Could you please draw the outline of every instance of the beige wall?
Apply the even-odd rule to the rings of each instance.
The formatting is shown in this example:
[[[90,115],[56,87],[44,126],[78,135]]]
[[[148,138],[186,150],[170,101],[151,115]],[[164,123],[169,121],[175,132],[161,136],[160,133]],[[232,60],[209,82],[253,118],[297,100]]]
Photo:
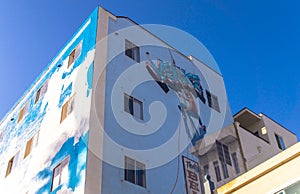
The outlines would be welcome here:
[[[275,133],[283,137],[284,143],[286,147],[287,148],[297,143],[297,138],[295,134],[289,131],[272,120],[266,116],[264,115],[262,115],[262,120],[263,118],[264,123],[267,128],[270,141],[271,144],[276,145],[277,149],[280,151],[278,147],[277,146],[277,143],[275,137]]]
[[[223,193],[221,194],[229,193],[240,194],[251,193],[255,192],[257,194],[275,193],[299,180],[300,180],[300,143],[297,144],[284,151],[267,161],[256,167],[239,177],[225,185],[217,189],[217,193]]]
[[[244,155],[246,164],[248,170],[251,169],[259,164],[260,164],[275,155],[280,151],[270,144],[259,138],[247,131],[245,129],[238,126],[237,129],[239,134],[240,140]]]
[[[259,132],[259,136],[268,141],[267,142],[256,136],[252,134],[243,128],[238,126],[238,131],[242,147],[246,162],[247,168],[249,170],[265,161],[270,158],[283,151],[278,147],[277,142],[275,137],[275,133],[279,135],[283,138],[286,149],[287,148],[297,143],[297,139],[296,135],[281,126],[266,116],[262,114],[260,114],[261,120],[246,128],[253,132],[257,131]],[[261,128],[265,126],[267,129],[267,133],[263,136],[261,133]]]
[[[199,155],[200,166],[202,171],[202,174],[205,175],[203,169],[205,165],[209,165],[209,174],[216,187],[221,187],[219,186],[223,185],[232,180],[246,171],[244,167],[243,159],[239,144],[234,126],[233,124],[232,124],[213,134],[206,136],[203,140],[203,144],[209,145],[206,147],[210,147],[206,154],[202,155]],[[228,171],[229,175],[229,178],[225,179],[223,173],[220,161],[219,160],[215,142],[216,139],[220,140],[223,143],[228,146],[230,154],[230,155],[234,152],[236,152],[238,160],[239,167],[241,172],[238,175],[235,170],[232,158],[231,157],[232,162],[232,166],[228,165],[227,166]],[[214,161],[218,161],[221,174],[222,180],[219,182],[216,181],[216,175],[213,163]],[[227,137],[230,136],[230,139]],[[198,143],[201,144],[201,142]]]
[[[94,65],[93,82],[93,91],[89,125],[90,125],[88,148],[87,165],[86,178],[85,193],[101,193],[102,184],[102,164],[103,142],[104,113],[105,105],[105,84],[106,76],[105,71],[107,59],[107,45],[108,23],[108,18],[113,16],[105,10],[99,6],[98,18],[97,35],[96,49]]]

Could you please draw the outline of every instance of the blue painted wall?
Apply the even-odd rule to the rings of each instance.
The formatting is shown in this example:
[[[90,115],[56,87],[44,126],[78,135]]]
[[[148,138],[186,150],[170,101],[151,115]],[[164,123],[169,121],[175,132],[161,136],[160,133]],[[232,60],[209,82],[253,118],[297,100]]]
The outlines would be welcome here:
[[[180,145],[180,152],[178,149],[178,143],[185,142],[187,127],[191,127],[190,123],[185,126],[183,113],[178,107],[180,103],[178,92],[169,87],[170,91],[166,94],[153,78],[149,80],[149,73],[146,68],[146,62],[151,60],[155,63],[158,59],[166,63],[172,64],[174,60],[176,65],[184,69],[187,73],[191,73],[199,76],[203,88],[208,90],[217,95],[218,88],[212,89],[207,82],[199,67],[194,64],[186,57],[171,49],[159,45],[158,40],[145,31],[139,28],[127,29],[135,25],[125,18],[119,18],[115,21],[110,19],[109,26],[109,40],[108,51],[109,61],[106,69],[105,124],[104,156],[102,187],[102,193],[109,194],[122,192],[122,194],[145,193],[170,193],[175,185],[174,193],[185,193],[185,187],[184,176],[181,159],[182,154],[194,160],[198,160],[189,152],[192,146],[191,139],[187,145]],[[207,134],[213,133],[228,125],[233,121],[228,104],[226,93],[223,94],[226,96],[219,96],[221,113],[209,108],[206,95],[206,103],[204,103],[198,98],[196,101],[202,122],[207,128]],[[147,170],[146,173],[146,188],[136,185],[124,180],[124,156],[132,158],[146,165]],[[124,110],[124,102],[123,93],[126,93],[143,102],[143,107],[144,119],[142,120],[135,118]],[[162,113],[156,112],[151,116],[151,104],[158,101],[165,106],[166,114],[166,119],[159,128],[155,132],[145,135],[146,131],[153,121],[152,118]],[[125,38],[140,47],[140,64],[125,55]],[[151,152],[151,149],[161,148],[171,139],[177,139],[179,130],[181,134],[179,138],[171,149],[159,150]],[[220,128],[210,128],[210,120],[213,115],[220,117],[224,117],[220,124]],[[140,83],[131,91],[130,86],[135,84],[136,78],[145,76],[146,82]],[[220,80],[221,86],[219,87],[224,87],[221,76],[211,70],[209,70],[216,80]],[[134,125],[124,126],[128,123],[136,122],[139,127],[133,130]],[[152,165],[157,161],[162,160],[161,165]],[[122,76],[128,73],[127,79],[122,79]],[[146,154],[149,152],[151,156],[142,154],[143,150]],[[173,153],[173,157],[168,157],[169,153]],[[202,68],[207,72],[207,67]],[[178,181],[175,180],[178,175]]]

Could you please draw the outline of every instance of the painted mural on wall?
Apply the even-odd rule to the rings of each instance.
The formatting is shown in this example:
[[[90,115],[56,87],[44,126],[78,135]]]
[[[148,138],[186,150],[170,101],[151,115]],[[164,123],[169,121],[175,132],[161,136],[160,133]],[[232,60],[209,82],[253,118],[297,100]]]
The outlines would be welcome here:
[[[200,82],[199,76],[186,71],[186,70],[176,65],[173,58],[172,63],[166,62],[159,59],[155,63],[151,60],[146,61],[146,67],[148,71],[153,78],[166,94],[170,89],[176,92],[179,102],[178,107],[182,114],[185,128],[186,132],[192,143],[194,146],[196,141],[202,139],[206,133],[206,125],[202,123],[198,103],[206,104],[206,100],[204,96],[203,88]]]
[[[53,60],[45,71],[30,88],[12,110],[0,124],[0,193],[36,193],[40,194],[47,193],[83,193],[85,180],[87,149],[89,114],[91,99],[91,84],[95,49],[97,16],[98,11],[97,8],[84,23],[73,37]]]

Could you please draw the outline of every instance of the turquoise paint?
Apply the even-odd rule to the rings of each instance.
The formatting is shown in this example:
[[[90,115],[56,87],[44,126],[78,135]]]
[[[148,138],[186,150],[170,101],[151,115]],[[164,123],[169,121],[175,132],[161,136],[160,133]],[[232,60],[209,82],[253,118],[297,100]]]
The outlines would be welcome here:
[[[62,92],[60,96],[58,107],[61,108],[66,99],[70,97],[72,93],[72,87],[73,83],[71,82],[65,90],[63,90],[64,88],[64,86],[62,87]]]
[[[37,173],[36,177],[39,181],[48,180],[45,184],[38,188],[36,193],[41,193],[45,192],[49,193],[50,189],[51,189],[53,169],[64,159],[68,156],[70,157],[70,161],[68,167],[68,168],[70,175],[68,182],[65,186],[67,186],[67,188],[71,188],[73,192],[78,185],[81,180],[81,176],[80,175],[82,171],[86,169],[86,161],[80,164],[79,160],[80,158],[79,157],[81,153],[87,153],[86,137],[87,138],[89,133],[85,133],[79,140],[75,145],[74,142],[74,137],[71,137],[67,139],[60,149],[51,160],[50,165]],[[53,191],[50,193],[55,193],[63,187],[65,185],[60,185]],[[81,169],[78,172],[77,169]]]
[[[62,64],[62,61],[66,59],[72,51],[83,38],[85,37],[84,43],[82,46],[82,53],[80,57],[76,60],[75,68],[79,66],[82,62],[86,56],[87,52],[95,48],[96,40],[97,25],[98,15],[98,6],[92,13],[83,23],[69,40],[64,45],[57,54],[46,67],[44,71],[38,75],[38,76],[35,80],[31,85],[24,93],[10,110],[4,117],[0,122],[0,126],[1,124],[2,126],[5,119],[11,113],[15,116],[15,113],[12,113],[19,110],[15,110],[16,106],[22,101],[25,96],[45,74],[46,74],[46,78],[40,81],[40,84],[36,87],[37,89],[36,90],[44,83],[45,79],[47,79],[51,77],[51,76],[54,72],[58,72]],[[77,34],[82,28],[91,18],[91,22],[89,25],[83,32],[76,40],[67,50],[67,51],[63,53],[62,57],[58,59],[57,63],[52,66],[52,64],[58,57],[62,52],[63,50]],[[1,131],[4,128],[0,128]],[[49,71],[50,66],[51,70]]]
[[[94,64],[92,63],[89,67],[87,73],[87,83],[88,87],[86,97],[87,97],[89,96],[92,89],[93,75]]]
[[[98,16],[98,8],[96,8],[89,18],[84,23],[82,26],[91,18],[91,22],[88,26],[82,33],[58,60],[56,64],[52,64],[62,52],[64,48],[57,54],[49,64],[45,71],[41,73],[35,81],[0,123],[0,158],[4,158],[4,152],[13,146],[14,150],[17,151],[24,147],[29,138],[33,136],[37,131],[41,129],[41,125],[48,111],[49,104],[51,105],[51,109],[58,104],[61,106],[64,100],[71,95],[73,88],[72,83],[62,89],[62,93],[58,102],[54,102],[49,98],[49,102],[45,100],[44,96],[40,98],[38,102],[34,103],[37,91],[49,78],[49,84],[54,84],[51,80],[53,74],[62,73],[66,75],[61,77],[61,81],[62,81],[72,74],[76,68],[80,66],[86,58],[88,53],[95,48],[96,38],[96,32]],[[52,175],[52,171],[62,157],[69,153],[70,159],[69,170],[71,174],[69,182],[67,186],[74,190],[82,180],[79,173],[86,169],[86,156],[83,162],[79,162],[79,158],[80,154],[86,154],[87,150],[88,132],[80,137],[78,142],[75,145],[74,137],[69,138],[63,145],[53,158],[49,157],[45,163],[39,165],[43,166],[48,164],[52,164],[44,169],[35,169],[40,171],[33,180],[41,183],[36,193],[50,193]],[[81,54],[70,68],[68,72],[61,72],[63,63],[72,51],[82,39],[84,40]],[[24,116],[21,122],[17,123],[20,110],[29,100],[30,104],[30,109],[28,114]],[[91,93],[93,68],[93,64],[91,64],[87,74],[87,81],[89,93]],[[5,168],[7,161],[0,160],[0,165]],[[12,139],[17,139],[17,145],[12,145],[11,143]],[[26,99],[23,99],[31,89],[32,91]],[[49,180],[46,184],[42,185],[42,181],[47,179]],[[8,158],[15,153],[6,153]],[[8,115],[12,118],[5,119]],[[68,41],[64,46],[68,45],[70,41]],[[81,130],[81,126],[76,130]],[[16,180],[16,184],[21,180]],[[75,33],[73,37],[70,40],[77,34]],[[51,193],[57,193],[55,191]],[[31,157],[32,155],[27,156]],[[30,160],[31,158],[26,159]]]

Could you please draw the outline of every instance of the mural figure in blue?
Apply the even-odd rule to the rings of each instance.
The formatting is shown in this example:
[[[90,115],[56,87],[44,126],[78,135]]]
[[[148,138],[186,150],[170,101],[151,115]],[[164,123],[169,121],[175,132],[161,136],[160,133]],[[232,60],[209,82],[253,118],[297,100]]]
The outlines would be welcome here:
[[[161,60],[157,60],[157,65],[154,64],[153,61],[148,59],[146,63],[146,68],[149,73],[162,89],[166,94],[171,89],[176,92],[179,99],[179,103],[178,107],[182,114],[185,127],[188,136],[191,140],[192,144],[195,145],[196,141],[203,138],[206,133],[206,126],[202,122],[199,113],[197,102],[198,97],[205,105],[205,99],[203,95],[203,89],[200,83],[199,76],[195,75],[191,73],[188,73],[183,69],[175,65],[175,61],[172,56],[172,64],[165,62]]]

